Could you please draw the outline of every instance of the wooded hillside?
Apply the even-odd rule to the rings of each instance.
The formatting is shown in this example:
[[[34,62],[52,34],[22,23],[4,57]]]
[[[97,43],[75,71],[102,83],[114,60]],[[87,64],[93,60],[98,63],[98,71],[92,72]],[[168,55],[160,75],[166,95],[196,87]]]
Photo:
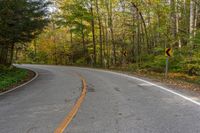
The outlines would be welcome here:
[[[27,47],[23,45],[18,45],[16,48],[16,59],[20,62],[50,64],[58,64],[67,65],[71,64],[76,65],[86,65],[102,67],[118,67],[129,68],[133,70],[142,69],[159,72],[164,72],[166,59],[165,52],[166,48],[173,48],[173,56],[169,58],[170,68],[170,72],[177,72],[186,73],[190,75],[200,75],[200,7],[200,2],[197,0],[56,0],[52,9],[53,13],[51,17],[51,22],[45,31]]]

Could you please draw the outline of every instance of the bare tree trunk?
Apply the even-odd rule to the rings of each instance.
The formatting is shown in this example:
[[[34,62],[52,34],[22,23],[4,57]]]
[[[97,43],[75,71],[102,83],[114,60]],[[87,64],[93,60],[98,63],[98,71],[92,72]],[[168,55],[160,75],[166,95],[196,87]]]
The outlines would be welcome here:
[[[82,28],[81,29],[82,40],[83,50],[83,55],[86,59],[86,50],[85,37],[83,23],[81,19]]]
[[[134,2],[131,3],[132,5],[137,11],[142,21],[144,28],[146,37],[147,49],[148,51],[146,52],[151,53],[151,47],[149,43],[149,36],[148,35],[146,23],[144,18],[142,14],[139,10],[137,6]]]
[[[121,55],[121,65],[125,64],[126,51],[125,42],[125,36],[126,38],[125,34],[126,30],[125,32],[125,22],[126,24],[125,20],[126,21],[124,16],[123,15],[123,19],[122,34],[123,42],[121,48],[122,46]],[[123,13],[125,13],[126,8],[125,1],[123,0],[119,1],[121,2],[122,10]]]
[[[193,26],[194,24],[194,38],[196,35],[197,26],[198,12],[198,5],[196,3],[194,6],[195,10],[194,8],[194,19],[193,24],[194,22]]]
[[[37,44],[36,39],[33,40],[34,52],[34,61],[37,61]]]
[[[176,5],[175,0],[171,0],[170,2],[171,10],[171,31],[174,38],[175,38],[177,33],[176,32],[176,28],[177,30],[176,25],[176,11],[175,13],[176,9],[175,10],[176,6],[174,5]]]
[[[18,58],[18,54],[20,49],[19,48],[15,48],[15,59],[17,62]]]
[[[116,53],[116,47],[114,39],[113,23],[113,13],[112,9],[113,11],[112,7],[113,9],[112,4],[112,0],[108,0],[108,2],[106,6],[107,6],[108,18],[108,24],[110,31],[111,35],[112,49],[113,55],[112,53],[113,58],[112,56],[113,62],[113,64],[116,64],[117,60]]]
[[[55,52],[54,58],[56,66],[57,64],[58,66],[58,58],[57,47],[56,38],[57,37],[53,36],[53,42],[55,46],[54,52]],[[55,24],[53,22],[52,26],[53,32],[55,29]]]
[[[178,41],[178,46],[180,50],[182,46],[180,37],[179,36],[179,15],[178,2],[179,1],[175,0],[175,17],[176,27],[175,25],[176,29],[176,37]]]
[[[103,64],[103,46],[102,33],[102,25],[101,18],[99,12],[99,2],[100,1],[96,0],[96,7],[98,18],[99,31],[99,35],[100,49],[100,63],[101,67]]]
[[[5,44],[1,44],[0,47],[0,65],[6,65],[5,59],[6,51],[6,45]]]
[[[137,62],[137,58],[136,45],[136,38],[137,40],[136,35],[137,34],[136,31],[134,30],[135,20],[135,12],[133,7],[131,7],[132,15],[132,54],[133,58],[132,62],[134,63]]]
[[[190,3],[190,25],[189,29],[190,33],[190,39],[192,39],[194,30],[194,4],[193,0],[191,0]],[[193,42],[190,41],[191,46],[192,44],[191,43]]]
[[[71,30],[70,31],[70,44],[72,47],[73,43],[73,34]],[[74,56],[72,52],[71,59],[72,65],[74,62]]]
[[[93,5],[93,0],[91,0],[91,5],[90,9],[92,17],[91,23],[92,29],[93,43],[93,62],[94,60],[93,64],[95,67],[96,63],[96,44],[95,31],[95,27],[94,18]]]
[[[110,65],[110,48],[108,40],[109,40],[108,31],[108,24],[107,17],[104,18],[105,20],[104,19],[105,23],[105,39],[106,53],[107,55],[106,60],[106,64],[109,69]]]
[[[190,61],[192,61],[193,44],[192,39],[194,36],[194,19],[195,21],[194,17],[194,13],[195,15],[194,10],[194,4],[193,0],[191,0],[190,3],[190,20],[189,31],[190,35],[189,40],[190,38],[190,43],[189,43],[191,47],[190,52]]]
[[[136,60],[139,68],[140,64],[140,62],[139,64],[140,60],[140,21],[139,14],[137,11],[137,56]]]
[[[8,65],[12,65],[13,61],[14,51],[14,44],[15,43],[11,44],[10,53],[10,58],[8,64]]]
[[[106,53],[106,41],[105,32],[105,28],[103,24],[102,25],[102,39],[103,49],[102,47],[103,51],[102,54],[103,52],[103,59],[107,58],[105,57]]]

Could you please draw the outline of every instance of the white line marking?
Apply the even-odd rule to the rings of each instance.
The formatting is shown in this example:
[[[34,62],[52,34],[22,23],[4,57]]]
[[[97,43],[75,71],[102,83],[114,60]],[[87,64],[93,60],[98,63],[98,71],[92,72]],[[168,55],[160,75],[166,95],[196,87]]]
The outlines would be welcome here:
[[[136,80],[141,81],[143,82],[159,88],[163,90],[178,96],[195,104],[199,106],[200,106],[200,102],[193,100],[193,99],[183,95],[179,93],[172,90],[166,88],[162,86],[158,85],[154,83],[152,83],[150,82],[136,77],[127,75],[125,74],[115,72],[103,70],[92,69],[86,68],[82,68],[84,69],[97,71],[102,72],[113,74],[125,77]]]
[[[38,72],[32,70],[27,68],[24,68],[32,71],[35,73],[35,76],[30,80],[14,88],[4,92],[0,93],[0,96],[4,95],[13,91],[26,85],[33,81],[39,76]]]
[[[147,86],[145,87],[153,86],[151,84],[143,83],[142,84],[138,84],[138,86]]]

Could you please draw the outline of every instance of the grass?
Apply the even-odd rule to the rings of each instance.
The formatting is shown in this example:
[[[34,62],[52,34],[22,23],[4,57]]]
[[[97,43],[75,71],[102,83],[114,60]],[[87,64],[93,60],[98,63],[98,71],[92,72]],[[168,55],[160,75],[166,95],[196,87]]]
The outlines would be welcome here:
[[[19,68],[17,68],[13,67],[15,68],[5,69],[0,69],[0,92],[6,91],[9,87],[16,85],[18,83],[23,81],[28,75],[28,70]]]
[[[147,76],[156,77],[160,79],[161,77],[161,79],[165,79],[164,72],[164,66],[161,70],[161,66],[159,69],[160,70],[154,71],[154,69],[146,68],[147,67],[141,68],[137,68],[134,64],[132,65],[133,64],[121,67],[112,67],[112,65],[110,69],[120,71],[129,72],[137,74],[137,73],[143,75]],[[168,79],[180,80],[183,81],[191,83],[200,85],[200,76],[191,76],[186,73],[187,72],[172,71],[170,68],[168,75]]]

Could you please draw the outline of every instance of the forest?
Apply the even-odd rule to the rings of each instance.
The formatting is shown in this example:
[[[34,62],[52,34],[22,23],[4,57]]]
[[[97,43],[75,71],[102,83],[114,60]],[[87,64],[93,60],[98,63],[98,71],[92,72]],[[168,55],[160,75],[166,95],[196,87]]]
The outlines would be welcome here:
[[[161,73],[165,73],[166,58],[169,58],[169,71],[176,73],[183,73],[189,76],[200,76],[200,0],[52,0],[50,5],[46,2],[34,3],[40,5],[39,8],[40,13],[33,14],[24,12],[26,15],[21,14],[20,16],[35,17],[34,21],[27,22],[28,18],[13,16],[12,12],[9,12],[0,2],[0,64],[4,65],[14,63],[48,64],[61,65],[69,65],[108,68],[116,68],[134,71],[139,70]],[[173,53],[170,57],[166,57],[165,52],[167,48],[171,48]],[[12,9],[22,5],[11,4]],[[19,28],[19,24],[24,24],[23,28]],[[7,16],[11,18],[2,19]],[[11,49],[9,54],[8,49]],[[12,3],[14,1],[8,0]]]

